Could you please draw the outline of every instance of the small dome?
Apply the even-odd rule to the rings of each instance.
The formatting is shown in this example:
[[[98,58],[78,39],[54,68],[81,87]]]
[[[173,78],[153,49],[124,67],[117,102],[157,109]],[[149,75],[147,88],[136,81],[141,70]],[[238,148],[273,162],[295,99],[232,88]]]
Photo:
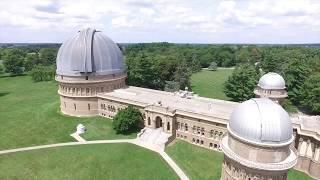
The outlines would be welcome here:
[[[288,114],[281,106],[266,98],[255,98],[246,101],[237,106],[232,113],[230,119],[228,128],[231,133],[247,141],[255,143],[264,144],[277,144],[288,143],[292,141],[292,126],[291,121]]]
[[[73,76],[92,75],[105,75],[122,73],[124,70],[123,61],[123,57],[122,53],[117,45],[110,39],[102,33],[93,29],[88,28],[84,30],[80,31],[72,38],[63,43],[60,48],[58,52],[57,59],[57,68],[56,73],[59,75]]]
[[[278,74],[273,72],[269,72],[261,77],[259,81],[258,86],[262,88],[263,89],[285,89],[285,81],[282,76]]]

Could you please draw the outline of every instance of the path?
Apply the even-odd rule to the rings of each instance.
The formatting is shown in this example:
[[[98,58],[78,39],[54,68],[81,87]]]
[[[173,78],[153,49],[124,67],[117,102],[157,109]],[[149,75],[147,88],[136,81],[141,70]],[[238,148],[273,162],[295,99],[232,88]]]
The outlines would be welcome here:
[[[165,151],[157,146],[153,146],[149,144],[143,142],[137,139],[120,139],[118,140],[104,140],[86,141],[74,142],[62,143],[45,145],[35,146],[22,148],[12,149],[0,151],[0,155],[18,152],[27,151],[33,150],[50,148],[68,146],[80,145],[97,144],[103,144],[122,143],[129,143],[134,144],[147,149],[151,150],[160,154],[161,156],[176,173],[179,177],[182,180],[187,180],[189,179],[176,163],[167,155]]]
[[[235,69],[235,67],[234,67],[217,67],[218,71],[219,69],[224,70],[230,69],[231,70]],[[209,68],[202,68],[202,70],[209,70]]]

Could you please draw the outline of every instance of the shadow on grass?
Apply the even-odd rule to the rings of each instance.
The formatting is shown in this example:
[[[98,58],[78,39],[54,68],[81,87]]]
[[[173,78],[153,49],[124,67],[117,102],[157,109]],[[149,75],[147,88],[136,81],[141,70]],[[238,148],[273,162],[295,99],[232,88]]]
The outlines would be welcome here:
[[[11,93],[7,92],[0,92],[0,97],[5,96]]]
[[[5,75],[0,75],[0,78],[13,77],[26,76],[28,75],[26,74],[3,74]]]
[[[140,132],[142,130],[138,128],[137,129],[133,129],[125,132],[116,132],[116,134],[126,135],[127,137],[127,135],[136,134]]]

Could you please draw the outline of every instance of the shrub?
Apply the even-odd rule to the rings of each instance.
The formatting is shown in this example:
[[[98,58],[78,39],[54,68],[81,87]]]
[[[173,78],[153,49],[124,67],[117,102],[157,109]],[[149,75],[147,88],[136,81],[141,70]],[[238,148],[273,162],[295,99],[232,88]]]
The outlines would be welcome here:
[[[117,113],[113,119],[113,129],[115,129],[117,133],[129,133],[138,130],[140,122],[143,120],[141,112],[137,109],[132,106],[128,106],[127,108],[121,110]]]

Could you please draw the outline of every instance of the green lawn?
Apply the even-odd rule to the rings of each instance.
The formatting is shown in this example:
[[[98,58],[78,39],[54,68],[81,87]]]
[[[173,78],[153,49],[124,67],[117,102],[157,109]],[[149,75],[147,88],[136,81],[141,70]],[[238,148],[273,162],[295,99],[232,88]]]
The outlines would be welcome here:
[[[312,178],[303,172],[302,172],[295,170],[290,170],[288,174],[288,180],[313,180]]]
[[[207,149],[196,146],[189,143],[181,140],[177,140],[174,144],[169,145],[166,150],[166,151],[172,158],[184,171],[190,179],[197,180],[218,180],[220,179],[222,163],[223,159],[223,154],[219,152],[207,150]]]
[[[15,153],[0,156],[0,179],[4,180],[8,179],[9,180],[16,179],[33,180],[37,179],[42,180],[67,180],[72,179],[81,180],[98,179],[96,180],[109,179],[125,180],[134,179],[144,180],[162,179],[164,180],[179,179],[174,172],[158,154],[149,150],[130,144],[107,144],[103,145],[99,145],[87,145],[73,146],[54,148]]]
[[[196,146],[184,141],[180,140],[176,140],[176,141],[167,147],[166,151],[187,174],[190,179],[197,180],[219,180],[221,175],[221,171],[223,159],[223,153],[210,150]],[[302,172],[294,170],[289,170],[288,180],[313,180],[308,176]]]
[[[69,134],[73,133],[77,124],[82,123],[88,127],[87,135],[84,135],[85,138],[91,139],[108,139],[134,137],[134,133],[128,136],[118,135],[111,129],[111,120],[102,117],[82,118],[65,116],[60,114],[59,109],[59,97],[57,93],[57,82],[53,81],[47,82],[41,82],[35,83],[32,81],[30,76],[18,76],[16,77],[0,77],[0,144],[0,149],[8,149],[35,145],[56,143],[60,142],[73,141]]]
[[[206,97],[220,99],[225,100],[229,100],[229,98],[225,96],[224,92],[223,91],[224,83],[227,79],[232,73],[233,69],[219,69],[216,71],[203,70],[199,72],[192,75],[191,78],[191,83],[192,91],[193,91],[201,96]]]

